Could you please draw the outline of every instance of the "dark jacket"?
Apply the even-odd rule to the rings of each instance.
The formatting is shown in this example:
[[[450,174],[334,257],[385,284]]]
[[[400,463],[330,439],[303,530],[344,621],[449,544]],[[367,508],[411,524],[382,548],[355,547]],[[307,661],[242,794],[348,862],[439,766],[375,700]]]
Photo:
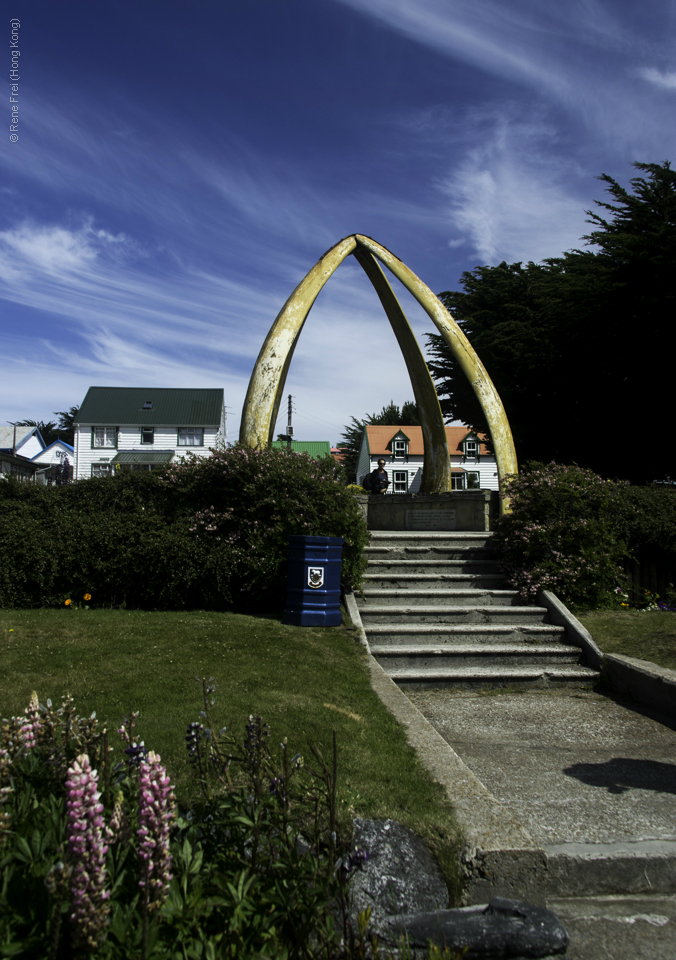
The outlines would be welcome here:
[[[388,477],[384,482],[379,479],[379,468],[377,467],[370,473],[370,487],[371,493],[379,494],[385,491],[390,482]]]

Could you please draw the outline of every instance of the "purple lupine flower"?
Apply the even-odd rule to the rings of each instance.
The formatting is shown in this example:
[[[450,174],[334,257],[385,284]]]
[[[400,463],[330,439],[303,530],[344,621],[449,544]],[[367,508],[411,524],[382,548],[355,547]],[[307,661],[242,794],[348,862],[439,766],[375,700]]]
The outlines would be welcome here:
[[[161,905],[172,877],[169,844],[170,827],[175,815],[175,799],[171,783],[159,755],[151,750],[141,762],[139,777],[139,826],[137,834],[141,840],[138,853],[142,864],[139,886],[145,893],[150,910]]]
[[[69,769],[66,783],[67,799],[66,803],[68,848],[72,863],[71,886],[73,933],[76,947],[81,946],[96,949],[102,940],[110,907],[108,901],[111,893],[106,889],[105,859],[108,848],[103,839],[105,827],[102,815],[103,809],[100,799],[97,772],[91,768],[88,754],[79,755]]]
[[[41,728],[41,723],[37,693],[33,691],[30,698],[29,705],[25,710],[26,719],[23,724],[20,731],[27,749],[31,749],[36,746],[37,741],[36,736],[39,732]]]

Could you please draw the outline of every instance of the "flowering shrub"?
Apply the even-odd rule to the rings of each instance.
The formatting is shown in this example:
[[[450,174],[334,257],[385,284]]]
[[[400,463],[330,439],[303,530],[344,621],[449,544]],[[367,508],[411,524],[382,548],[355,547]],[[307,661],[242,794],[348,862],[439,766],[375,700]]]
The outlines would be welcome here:
[[[361,555],[369,536],[358,505],[340,480],[342,475],[332,458],[318,460],[281,450],[258,451],[235,446],[206,458],[190,456],[161,473],[130,473],[49,487],[7,481],[0,486],[0,607],[57,606],[86,606],[92,594],[99,605],[123,605],[161,609],[242,609],[283,607],[289,534],[344,536],[342,576],[345,583],[358,585],[367,564]]]
[[[521,474],[510,478],[504,495],[511,498],[512,513],[500,518],[496,526],[494,541],[507,577],[525,600],[533,600],[540,589],[551,589],[565,602],[579,608],[607,607],[623,602],[625,581],[621,562],[628,549],[623,531],[625,510],[623,497],[627,484],[602,479],[591,471],[575,466],[530,463]]]
[[[203,680],[203,721],[190,724],[186,743],[200,794],[192,809],[177,818],[172,786],[159,757],[133,735],[138,715],[132,712],[119,729],[125,759],[111,767],[107,735],[94,718],[79,719],[69,697],[57,708],[40,705],[34,693],[24,716],[2,721],[0,756],[0,942],[5,956],[80,957],[119,960],[135,957],[196,958],[360,958],[384,956],[367,938],[368,912],[352,927],[345,893],[351,877],[368,866],[368,852],[342,841],[336,817],[337,755],[335,737],[330,761],[314,746],[312,766],[291,752],[285,739],[273,758],[268,727],[259,716],[250,717],[242,740],[214,727],[211,710],[214,702],[212,681]]]

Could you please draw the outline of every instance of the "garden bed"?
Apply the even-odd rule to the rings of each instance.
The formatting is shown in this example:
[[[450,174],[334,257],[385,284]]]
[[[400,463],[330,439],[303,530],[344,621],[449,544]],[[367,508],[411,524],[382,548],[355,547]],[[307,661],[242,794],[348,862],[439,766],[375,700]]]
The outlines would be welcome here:
[[[328,756],[335,729],[338,749],[338,818],[344,832],[349,829],[353,816],[396,819],[424,838],[440,862],[453,896],[459,896],[457,863],[460,833],[442,787],[432,781],[406,740],[406,735],[371,688],[361,648],[346,628],[305,628],[283,625],[276,619],[215,612],[157,612],[110,610],[0,610],[0,649],[4,678],[0,701],[0,716],[22,713],[34,689],[42,702],[71,693],[80,715],[96,712],[98,720],[109,727],[111,744],[115,744],[117,727],[131,708],[140,712],[136,735],[161,755],[176,786],[178,802],[187,805],[190,801],[190,771],[184,740],[188,724],[200,719],[202,692],[196,677],[215,678],[214,722],[239,736],[249,715],[259,713],[270,726],[273,745],[288,736],[289,748],[309,756],[309,743],[316,743]]]

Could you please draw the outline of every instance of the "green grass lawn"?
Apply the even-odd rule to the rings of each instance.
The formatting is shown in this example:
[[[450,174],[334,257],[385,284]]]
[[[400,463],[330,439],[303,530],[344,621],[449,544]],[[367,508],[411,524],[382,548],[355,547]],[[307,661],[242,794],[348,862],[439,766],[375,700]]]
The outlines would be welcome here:
[[[453,900],[459,897],[458,860],[459,830],[442,787],[432,781],[406,739],[405,732],[371,689],[363,650],[347,628],[303,628],[283,625],[275,619],[226,613],[194,612],[189,613],[63,609],[35,611],[0,611],[0,659],[3,679],[0,689],[0,716],[22,713],[34,689],[42,702],[71,693],[82,716],[94,712],[111,730],[111,745],[117,741],[116,729],[130,706],[140,711],[137,732],[148,748],[161,753],[184,804],[190,801],[190,770],[183,741],[188,723],[200,719],[201,685],[194,677],[215,677],[214,724],[243,736],[247,717],[258,712],[270,726],[272,747],[288,736],[289,746],[310,760],[309,743],[316,743],[329,759],[334,729],[338,745],[338,791],[342,829],[347,832],[354,816],[397,819],[425,838],[445,872]]]
[[[676,670],[676,613],[659,611],[611,610],[597,610],[577,617],[589,631],[603,652],[621,654],[650,661],[664,667]]]

